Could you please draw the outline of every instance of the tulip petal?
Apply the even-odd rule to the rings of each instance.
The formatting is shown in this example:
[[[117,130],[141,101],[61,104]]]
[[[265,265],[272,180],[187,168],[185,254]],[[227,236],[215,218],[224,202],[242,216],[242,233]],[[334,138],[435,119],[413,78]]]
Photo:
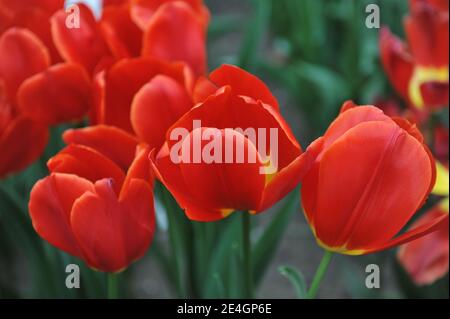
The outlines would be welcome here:
[[[144,56],[152,57],[168,61],[182,61],[187,63],[193,70],[196,75],[204,74],[206,70],[206,52],[205,33],[194,12],[189,5],[180,1],[175,1],[163,5],[154,15],[144,35],[142,54]]]
[[[439,230],[444,227],[448,227],[448,222],[449,214],[440,214],[440,215],[430,220],[425,223],[410,230],[384,243],[379,244],[369,248],[366,251],[366,253],[372,253],[390,248],[407,243]]]
[[[145,84],[158,74],[166,75],[174,79],[179,83],[187,85],[185,66],[180,64],[171,64],[164,62],[146,58],[136,58],[138,59],[123,60],[115,64],[103,78],[100,74],[95,85],[95,91],[96,101],[95,106],[96,110],[94,111],[96,124],[104,124],[116,126],[133,134],[132,126],[130,120],[130,112],[132,101],[135,95],[141,88]]]
[[[232,86],[234,94],[250,97],[256,101],[261,100],[262,102],[271,106],[277,111],[279,111],[279,105],[277,99],[272,94],[266,84],[258,78],[250,73],[236,66],[230,65],[223,65],[211,73],[209,77],[212,82],[219,87],[227,85]]]
[[[80,15],[79,28],[69,28],[65,23],[70,22],[71,16],[66,13],[64,9],[60,10],[53,15],[51,19],[51,29],[53,40],[62,58],[67,62],[79,63],[85,67],[90,72],[92,72],[103,56],[109,55],[107,47],[102,38],[100,30],[90,9],[85,4],[77,4]],[[72,13],[72,18],[74,13]]]
[[[447,106],[449,102],[449,83],[439,82],[427,82],[420,85],[420,93],[423,99],[425,105],[431,108],[437,108]]]
[[[170,156],[170,152],[168,144],[166,142],[159,152],[155,159],[155,150],[152,151],[149,156],[152,167],[157,177],[172,194],[181,208],[185,211],[187,217],[192,220],[206,222],[216,221],[225,218],[219,207],[206,207],[204,203],[197,201],[190,192],[190,187],[186,184],[179,165],[174,164]]]
[[[448,69],[449,57],[449,17],[448,12],[443,14],[426,3],[416,5],[411,9],[411,13],[405,20],[405,29],[409,44],[416,63],[421,66],[430,67],[435,67],[446,66]]]
[[[112,160],[125,172],[129,167],[133,161],[138,143],[137,139],[135,137],[120,129],[112,126],[99,125],[78,129],[71,129],[64,132],[63,139],[66,144],[77,144],[86,146],[95,150]]]
[[[67,174],[53,174],[35,183],[30,195],[29,210],[34,229],[43,238],[56,247],[70,254],[78,257],[82,257],[82,252],[76,240],[72,231],[70,217],[72,206],[76,199],[85,193],[94,191],[94,185],[87,180],[75,175]]]
[[[215,128],[199,128],[192,131],[182,142],[182,161],[179,165],[184,179],[189,186],[190,193],[201,203],[205,203],[207,207],[215,207],[224,210],[256,210],[259,206],[265,182],[265,175],[259,170],[264,167],[255,146],[242,134],[231,129],[220,130]],[[209,152],[207,146],[218,145]],[[204,135],[202,141],[196,140]],[[242,156],[242,161],[239,161],[239,156]],[[195,160],[198,154],[198,161]]]
[[[401,246],[397,255],[398,259],[417,285],[421,285],[430,284],[442,277],[448,272],[449,266],[449,230],[448,223],[446,223],[434,232]],[[427,212],[410,227],[413,229],[440,217],[444,214],[448,214],[448,212],[443,212],[437,207]]]
[[[71,221],[73,231],[80,245],[84,250],[86,260],[91,267],[107,272],[119,272],[144,254],[150,243],[153,236],[154,226],[154,214],[151,188],[145,181],[135,179],[130,183],[127,195],[123,200],[118,200],[110,180],[105,179],[98,181],[95,185],[95,192],[89,192],[80,197],[75,203],[72,210]]]
[[[260,208],[257,210],[260,212],[270,207],[284,197],[295,188],[299,184],[313,164],[314,158],[309,152],[305,152],[286,167],[276,174],[264,189]]]
[[[20,110],[25,114],[37,121],[50,125],[54,125],[68,121],[81,119],[86,113],[90,107],[91,101],[91,85],[89,77],[82,67],[76,64],[60,64],[52,67],[41,73],[35,75],[27,79],[21,86],[18,93],[18,102]]]
[[[141,52],[142,32],[136,24],[132,20],[130,14],[130,9],[129,5],[125,5],[121,6],[111,6],[103,9],[100,26],[106,42],[114,55],[117,59],[134,57],[139,56],[140,52]]]
[[[324,136],[325,141],[324,142],[323,149],[324,151],[351,128],[356,126],[361,123],[369,121],[381,121],[385,122],[392,123],[391,118],[384,114],[380,109],[373,106],[362,106],[354,107],[353,102],[344,103],[343,108],[341,113],[336,120],[331,123]]]
[[[413,72],[413,59],[411,55],[407,50],[405,44],[400,39],[395,36],[386,28],[382,28],[380,34],[380,50],[381,60],[386,73],[390,81],[393,86],[403,99],[410,102],[409,93],[409,85]]]
[[[241,97],[235,95],[233,90],[229,86],[225,86],[214,95],[209,97],[205,102],[194,107],[172,126],[168,131],[166,138],[170,143],[170,134],[173,129],[180,128],[185,128],[189,131],[192,131],[195,121],[201,121],[201,126],[206,127],[212,127],[222,129],[229,128],[236,129],[240,128],[253,143],[258,146],[258,150],[263,158],[270,156],[275,165],[275,153],[278,152],[278,158],[277,169],[280,170],[288,165],[302,153],[301,149],[292,132],[282,116],[271,107],[260,102],[255,102],[251,100]],[[271,140],[271,135],[277,133],[277,138]],[[266,145],[258,142],[261,137],[261,141],[266,141]],[[263,146],[266,150],[263,152]]]
[[[133,20],[142,30],[146,30],[150,24],[152,18],[157,10],[164,4],[173,1],[181,1],[179,0],[132,0],[131,15]],[[195,12],[200,23],[206,28],[209,20],[209,12],[207,8],[203,5],[203,0],[180,0],[182,1],[190,5],[190,6]]]
[[[327,246],[345,250],[364,250],[367,245],[385,242],[396,234],[422,205],[434,181],[433,164],[427,151],[419,141],[393,123],[376,121],[359,124],[340,137],[324,154],[320,164],[316,210],[314,221],[318,238]]]
[[[166,133],[169,127],[173,124],[192,107],[192,103],[186,89],[170,77],[163,75],[158,75],[145,85],[141,89],[134,97],[131,109],[131,122],[135,132],[139,138],[149,144],[151,148],[160,148],[164,142]]]
[[[0,131],[0,150],[1,154],[0,159],[0,177],[2,177],[9,173],[16,172],[21,170],[39,158],[43,152],[47,143],[49,134],[47,127],[23,116],[19,116],[9,123],[9,124],[3,132]]]
[[[99,180],[106,178],[110,178],[114,183],[114,188],[119,195],[119,193],[126,174],[111,160],[95,150],[85,146],[73,144],[66,147],[55,156],[48,161],[47,166],[52,173],[60,173],[73,174],[87,179],[94,183]]]
[[[153,182],[154,176],[149,162],[149,158],[150,148],[146,144],[140,144],[137,150],[136,156],[133,162],[129,168],[119,196],[119,200],[127,197],[127,193],[131,182],[136,179],[140,179],[145,181],[149,183],[153,188]]]
[[[3,79],[8,99],[12,101],[16,101],[16,92],[23,81],[29,77],[46,69],[50,64],[50,57],[47,49],[39,39],[31,32],[25,29],[15,28],[10,28],[0,37],[0,77]]]
[[[44,43],[50,54],[52,63],[58,63],[62,61],[52,39],[51,33],[50,18],[54,11],[47,11],[40,3],[34,6],[26,6],[14,14],[14,15],[8,25],[30,30]],[[63,7],[63,1],[59,1],[61,5],[57,8],[59,9]]]

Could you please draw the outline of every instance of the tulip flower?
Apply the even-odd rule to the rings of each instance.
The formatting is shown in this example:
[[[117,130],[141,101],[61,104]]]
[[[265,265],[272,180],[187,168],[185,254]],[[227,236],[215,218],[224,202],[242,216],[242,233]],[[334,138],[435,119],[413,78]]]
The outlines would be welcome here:
[[[354,255],[371,253],[405,243],[425,235],[437,229],[447,222],[449,216],[439,216],[422,225],[395,237],[427,199],[435,183],[435,162],[423,139],[420,131],[406,120],[390,118],[377,108],[372,106],[363,106],[357,107],[351,102],[346,102],[343,106],[341,113],[328,129],[324,136],[315,141],[307,150],[316,156],[314,164],[305,177],[302,185],[301,196],[305,215],[319,244],[328,251]]]
[[[194,105],[190,97],[194,80],[190,70],[184,63],[169,63],[148,58],[124,59],[117,63],[107,71],[99,73],[96,77],[94,83],[94,108],[91,114],[91,123],[98,124],[114,125],[138,136],[140,140],[149,144],[151,148],[159,148],[163,144],[166,131],[173,123]]]
[[[210,74],[209,79],[200,80],[195,90],[199,99],[209,94],[204,101],[198,104],[172,125],[167,132],[166,140],[160,151],[152,153],[151,160],[157,176],[172,194],[191,220],[202,221],[212,221],[223,219],[236,210],[257,213],[267,209],[281,199],[297,185],[308,168],[310,156],[302,150],[279,111],[277,101],[263,82],[254,76],[236,67],[225,65]],[[238,150],[242,151],[245,156],[239,160]],[[178,132],[185,133],[178,136]],[[179,139],[172,139],[174,135]]]
[[[92,268],[106,272],[119,272],[144,255],[151,242],[154,231],[154,214],[151,171],[148,162],[149,147],[139,145],[134,137],[117,128],[105,126],[97,126],[83,129],[66,131],[63,138],[69,145],[48,161],[50,175],[36,183],[31,192],[29,210],[34,228],[40,236],[56,247],[72,255],[82,259]]]
[[[0,178],[10,173],[19,171],[27,166],[37,159],[44,150],[48,137],[48,130],[46,125],[32,119],[23,112],[17,103],[17,92],[28,78],[38,74],[49,66],[50,60],[48,52],[40,40],[32,33],[26,29],[10,28],[0,36],[0,154]]]
[[[386,27],[381,30],[380,39],[381,60],[388,77],[396,90],[413,108],[422,111],[439,107],[448,106],[449,96],[449,80],[448,76],[449,52],[449,20],[448,3],[440,6],[439,1],[414,0],[410,2],[410,14],[405,20],[405,29],[407,37],[407,45],[392,34]]]
[[[56,63],[61,62],[61,58],[54,45],[51,34],[50,19],[53,14],[58,10],[64,8],[64,0],[23,0],[19,1],[15,0],[0,0],[0,35],[8,29],[14,27],[24,28],[34,33],[44,44],[48,48],[51,58],[52,63]]]
[[[434,232],[407,244],[401,246],[397,254],[398,260],[408,273],[413,281],[418,285],[426,285],[431,284],[448,273],[449,265],[449,231],[448,222],[445,225]],[[441,196],[445,196],[442,200],[410,226],[413,228],[419,227],[433,220],[449,214],[449,206],[448,202],[449,190],[449,181],[448,168],[437,162],[437,181],[432,193]]]

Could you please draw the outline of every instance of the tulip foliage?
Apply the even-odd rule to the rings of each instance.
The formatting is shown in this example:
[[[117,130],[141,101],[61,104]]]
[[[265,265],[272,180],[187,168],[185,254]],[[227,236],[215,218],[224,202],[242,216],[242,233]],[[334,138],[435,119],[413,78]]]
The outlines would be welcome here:
[[[272,9],[273,24],[288,5],[294,15],[306,9],[319,16],[322,10],[311,1],[293,5],[287,1],[256,0],[255,22],[246,31],[247,40],[234,63],[208,63],[208,37],[218,28],[204,0],[104,0],[98,16],[84,3],[65,8],[63,0],[0,1],[0,185],[23,177],[31,181],[21,202],[17,185],[4,187],[11,221],[11,234],[21,236],[26,255],[35,273],[33,284],[69,263],[81,264],[91,286],[81,296],[117,297],[117,279],[123,289],[129,274],[149,259],[157,260],[174,297],[253,298],[289,224],[300,234],[300,227],[291,221],[302,213],[319,247],[326,253],[307,292],[298,288],[299,297],[315,297],[332,254],[367,255],[400,246],[396,258],[416,285],[431,284],[448,273],[448,124],[436,119],[448,108],[448,1],[411,0],[404,22],[406,41],[402,41],[384,25],[373,38],[381,64],[379,76],[397,93],[368,100],[367,106],[345,101],[338,114],[337,107],[349,97],[358,102],[363,85],[354,79],[357,71],[353,60],[346,64],[341,76],[332,72],[338,65],[320,66],[320,57],[330,62],[327,52],[311,53],[322,45],[308,35],[306,22],[291,30],[291,15],[274,27],[274,37],[294,38],[297,31],[303,36],[289,44],[291,49],[255,67],[264,23],[271,23],[268,12]],[[300,113],[291,116],[286,99],[278,99],[272,88],[280,85],[300,99]],[[285,266],[282,271],[296,287],[306,286],[295,267]],[[254,69],[258,74],[273,73],[277,86],[251,73]],[[0,241],[4,215],[0,213]],[[302,135],[309,130],[311,143]],[[324,26],[317,26],[317,34],[325,31]],[[146,272],[149,281],[158,275]],[[211,72],[207,66],[218,64]],[[106,286],[102,272],[109,278]]]

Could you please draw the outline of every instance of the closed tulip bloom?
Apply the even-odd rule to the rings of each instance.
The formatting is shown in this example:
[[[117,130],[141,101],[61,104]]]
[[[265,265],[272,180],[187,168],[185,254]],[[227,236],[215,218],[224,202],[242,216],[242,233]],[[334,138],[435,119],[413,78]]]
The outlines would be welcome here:
[[[305,215],[320,246],[329,251],[352,255],[367,254],[402,244],[425,235],[437,229],[447,222],[449,216],[440,216],[395,237],[427,199],[435,183],[435,162],[416,126],[402,119],[393,119],[387,116],[378,108],[371,106],[356,106],[351,102],[347,102],[343,105],[341,113],[328,129],[324,136],[315,141],[307,150],[315,155],[315,162],[303,180],[301,195]]]
[[[166,141],[159,152],[151,155],[152,164],[158,177],[173,195],[190,219],[200,221],[212,221],[224,218],[236,210],[257,213],[265,210],[281,199],[298,184],[309,164],[309,155],[303,152],[288,126],[279,112],[278,103],[264,83],[254,76],[236,67],[225,65],[210,74],[209,79],[203,79],[196,85],[197,100],[203,100],[177,121],[167,132]],[[171,138],[180,130],[187,133],[176,141]],[[239,162],[236,150],[241,150],[245,157]],[[207,138],[200,141],[196,139],[202,135]],[[275,138],[270,137],[271,132],[277,132]],[[201,122],[201,127],[196,127],[195,121]],[[279,144],[276,149],[271,148],[275,143]],[[181,147],[181,152],[173,151]]]
[[[106,272],[119,272],[144,255],[150,244],[154,233],[154,213],[151,170],[148,161],[148,147],[139,145],[134,137],[114,127],[99,126],[67,131],[63,138],[69,145],[50,160],[48,164],[50,175],[36,183],[30,195],[29,210],[34,228],[40,236],[56,247],[72,255],[82,259],[92,268]]]
[[[448,1],[414,0],[410,2],[410,13],[404,21],[405,30],[407,37],[407,44],[395,36],[386,28],[382,28],[380,36],[380,49],[381,59],[385,70],[391,82],[399,94],[414,108],[420,111],[448,106],[449,96],[449,80],[448,76],[449,52],[449,22]]]

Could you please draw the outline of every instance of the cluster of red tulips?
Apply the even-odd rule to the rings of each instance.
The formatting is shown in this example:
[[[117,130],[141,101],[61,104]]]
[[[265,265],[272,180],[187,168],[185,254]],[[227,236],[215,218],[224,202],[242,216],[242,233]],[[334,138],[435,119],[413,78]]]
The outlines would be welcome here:
[[[40,157],[47,143],[49,127],[66,122],[75,122],[88,119],[89,126],[65,131],[62,137],[67,146],[47,161],[49,175],[36,183],[31,192],[29,210],[34,229],[44,239],[58,248],[85,261],[92,268],[106,272],[120,272],[147,252],[155,230],[153,186],[157,179],[167,188],[191,221],[212,222],[225,218],[234,212],[258,214],[274,205],[300,184],[303,210],[319,245],[328,251],[352,255],[368,254],[406,243],[399,251],[399,258],[417,282],[428,283],[448,272],[448,147],[448,128],[432,132],[437,141],[431,145],[440,161],[437,165],[422,132],[436,109],[448,106],[448,1],[416,0],[410,2],[410,13],[404,22],[408,42],[403,42],[384,28],[380,34],[380,55],[388,78],[410,109],[391,117],[375,106],[358,106],[350,101],[344,103],[339,114],[324,134],[303,151],[282,115],[278,101],[261,80],[238,67],[225,64],[207,75],[206,37],[210,14],[202,0],[104,0],[101,16],[97,19],[88,7],[80,3],[72,10],[64,8],[64,0],[0,0],[0,177],[20,171]],[[169,136],[176,127],[189,131],[182,144],[193,151],[194,144],[189,142],[196,130],[214,129],[219,138],[256,155],[256,162],[187,163],[174,161],[170,154],[173,143]],[[260,146],[236,128],[278,129],[277,169],[270,174],[260,174],[260,167],[266,164]],[[433,192],[445,198],[404,232],[398,235]],[[79,27],[68,27],[67,20],[72,14],[79,15]],[[201,121],[201,128],[193,128],[193,121]],[[263,146],[270,143],[267,136]]]

